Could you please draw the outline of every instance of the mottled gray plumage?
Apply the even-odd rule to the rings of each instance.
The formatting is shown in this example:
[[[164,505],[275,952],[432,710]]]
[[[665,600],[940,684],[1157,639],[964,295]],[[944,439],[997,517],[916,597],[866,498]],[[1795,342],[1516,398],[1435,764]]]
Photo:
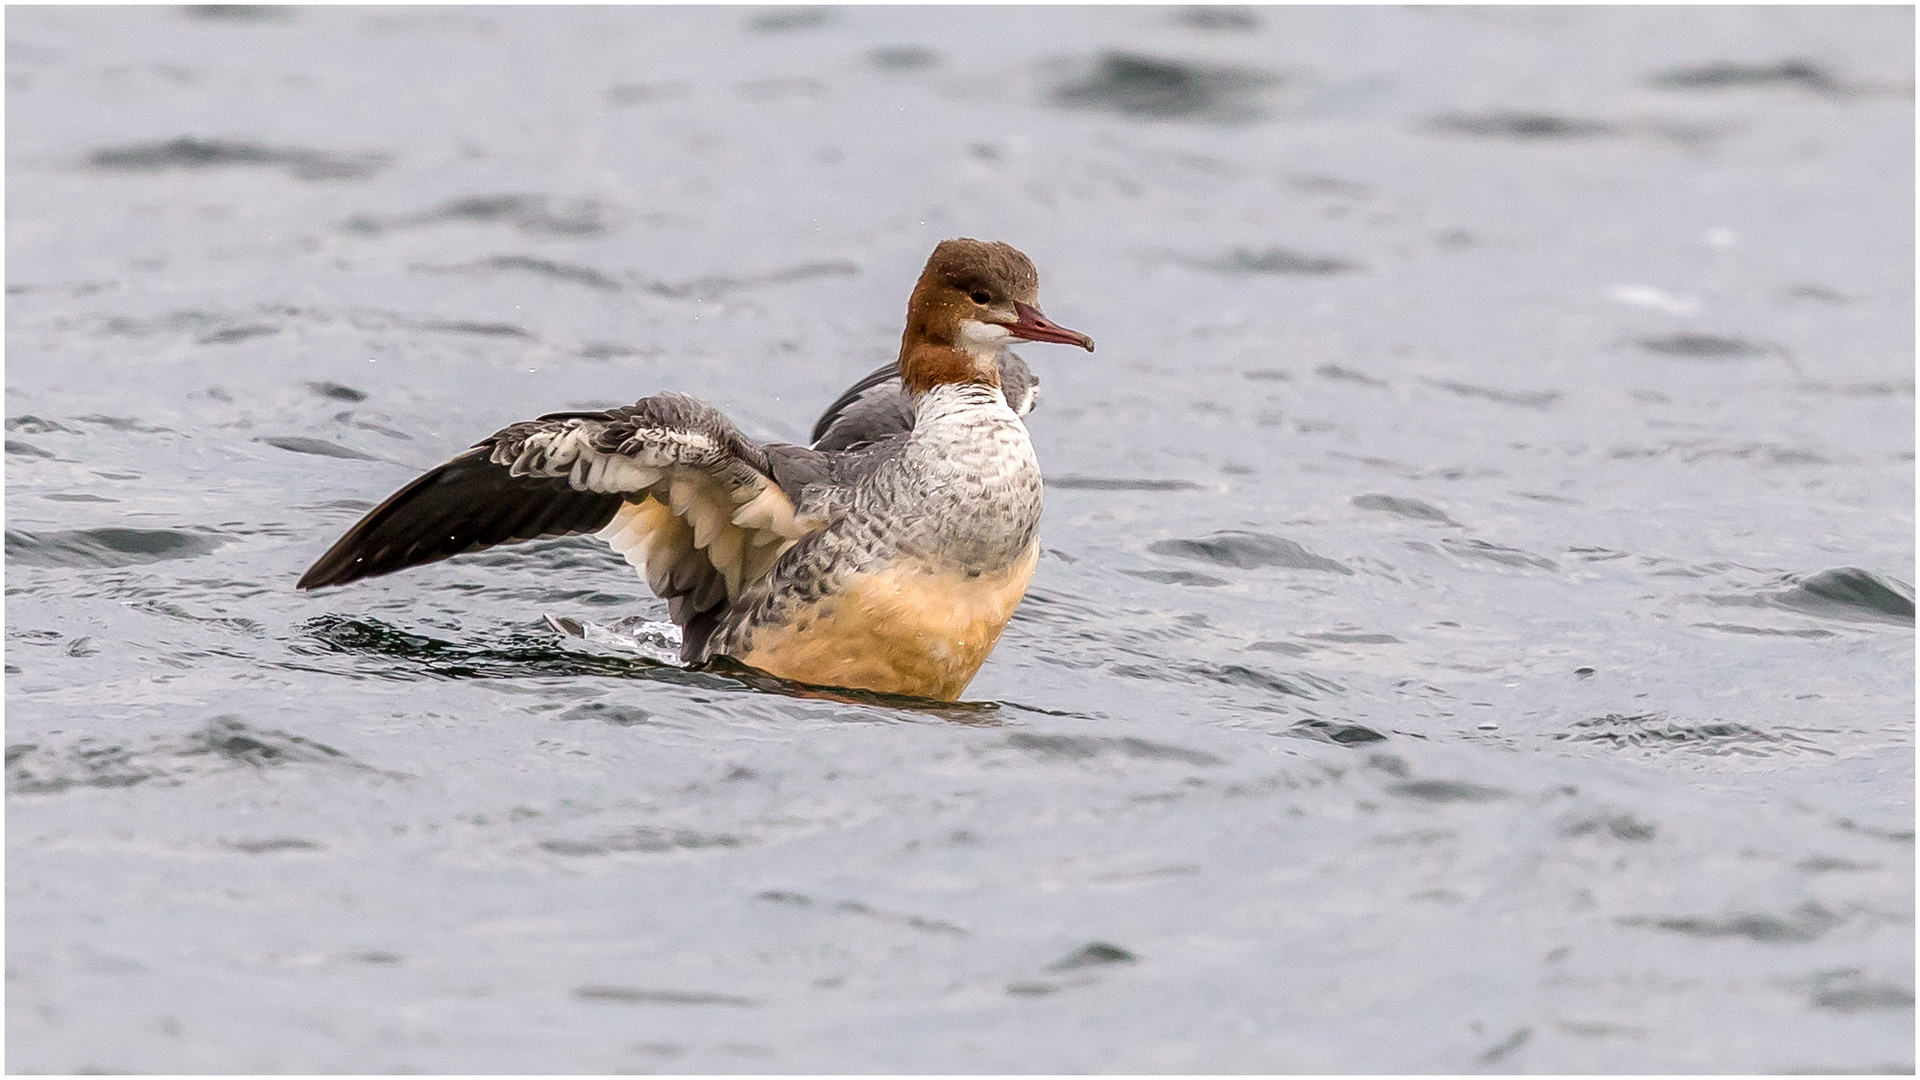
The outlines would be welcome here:
[[[941,385],[922,397],[914,426],[850,452],[814,452],[834,470],[833,482],[808,485],[797,502],[801,514],[826,517],[828,526],[803,538],[774,565],[772,573],[743,592],[720,622],[707,654],[722,654],[744,649],[757,627],[783,624],[791,613],[833,593],[846,578],[905,558],[971,575],[999,569],[1016,560],[1035,540],[1041,508],[1042,479],[1025,427],[994,388],[978,384]]]

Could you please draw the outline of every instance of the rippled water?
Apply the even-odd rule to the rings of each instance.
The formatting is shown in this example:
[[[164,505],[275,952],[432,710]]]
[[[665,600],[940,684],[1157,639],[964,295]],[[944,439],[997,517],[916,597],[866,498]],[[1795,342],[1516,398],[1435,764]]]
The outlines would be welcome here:
[[[1914,32],[1910,9],[26,8],[8,11],[7,599],[8,1068],[18,1071],[1910,1071],[1914,1063]],[[395,486],[511,420],[679,389],[715,401],[756,437],[797,441],[842,387],[893,353],[907,288],[934,242],[952,234],[1008,239],[1035,257],[1048,314],[1099,339],[1100,353],[1024,349],[1045,384],[1031,427],[1048,479],[1043,561],[1028,600],[962,705],[811,699],[743,672],[691,672],[552,627],[664,617],[618,558],[584,540],[538,542],[312,596],[291,585],[331,539]]]

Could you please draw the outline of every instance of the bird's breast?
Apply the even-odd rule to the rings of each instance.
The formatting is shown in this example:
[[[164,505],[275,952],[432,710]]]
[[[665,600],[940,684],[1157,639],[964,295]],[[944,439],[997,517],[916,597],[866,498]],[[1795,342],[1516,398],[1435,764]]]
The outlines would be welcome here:
[[[888,497],[884,517],[898,529],[900,549],[913,556],[968,572],[997,571],[1020,559],[1035,540],[1041,509],[1043,478],[1026,429],[993,387],[971,387],[972,394],[953,393],[952,400],[942,400],[943,388],[927,396]]]

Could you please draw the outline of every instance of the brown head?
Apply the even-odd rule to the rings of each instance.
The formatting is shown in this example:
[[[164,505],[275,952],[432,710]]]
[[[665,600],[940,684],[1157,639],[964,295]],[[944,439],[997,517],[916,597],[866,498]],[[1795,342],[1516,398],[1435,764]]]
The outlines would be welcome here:
[[[1093,350],[1093,339],[1048,321],[1037,307],[1038,276],[1029,258],[1009,244],[961,238],[943,241],[935,248],[911,296],[899,363],[906,389],[916,395],[942,384],[972,382],[998,386],[997,351],[1014,340],[1066,343]]]

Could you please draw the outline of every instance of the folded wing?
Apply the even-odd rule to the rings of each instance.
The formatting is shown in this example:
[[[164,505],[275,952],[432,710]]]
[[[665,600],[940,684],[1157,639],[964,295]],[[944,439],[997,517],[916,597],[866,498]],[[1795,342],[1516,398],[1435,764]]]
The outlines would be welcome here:
[[[707,623],[749,584],[765,575],[783,551],[823,522],[796,513],[798,490],[784,491],[775,474],[792,471],[799,448],[764,448],[746,438],[716,408],[684,395],[664,393],[606,412],[553,414],[509,427],[402,488],[350,529],[297,583],[303,589],[340,584],[503,544],[543,537],[595,532],[639,570],[654,592],[668,600],[676,624]]]
[[[914,405],[902,387],[897,363],[889,363],[867,374],[838,398],[818,419],[811,434],[813,450],[834,451],[857,448],[913,429]],[[1039,381],[1025,362],[1009,350],[1002,349],[997,356],[1003,394],[1016,415],[1025,416],[1035,405]]]

